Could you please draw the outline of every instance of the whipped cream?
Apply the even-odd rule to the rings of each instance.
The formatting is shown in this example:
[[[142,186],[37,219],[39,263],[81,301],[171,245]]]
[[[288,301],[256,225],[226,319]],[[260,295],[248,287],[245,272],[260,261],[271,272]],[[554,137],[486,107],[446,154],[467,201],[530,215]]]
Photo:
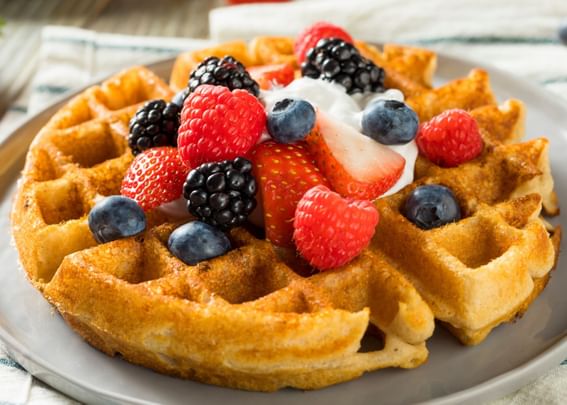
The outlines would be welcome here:
[[[351,96],[347,94],[345,88],[338,84],[321,80],[304,77],[295,80],[286,87],[281,87],[266,91],[261,91],[260,97],[264,104],[267,111],[271,110],[275,103],[285,98],[300,98],[306,100],[335,119],[355,128],[358,132],[362,131],[361,119],[364,108],[370,104],[381,99],[404,101],[403,93],[396,89],[389,89],[382,93],[358,94]],[[415,162],[417,158],[418,151],[415,140],[403,145],[384,145],[404,157],[406,162],[403,173],[397,183],[385,193],[381,197],[393,194],[412,182],[413,178]],[[269,134],[262,134],[259,143],[269,139]]]

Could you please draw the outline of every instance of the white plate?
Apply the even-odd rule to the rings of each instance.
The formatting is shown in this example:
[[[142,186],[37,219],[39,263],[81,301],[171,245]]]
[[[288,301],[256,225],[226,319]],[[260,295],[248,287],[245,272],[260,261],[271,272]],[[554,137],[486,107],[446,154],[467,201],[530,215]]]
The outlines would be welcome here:
[[[366,374],[357,380],[317,391],[306,392],[290,389],[270,394],[246,392],[216,387],[165,376],[105,355],[92,348],[69,329],[60,317],[28,282],[18,264],[16,252],[10,241],[8,217],[17,177],[23,163],[24,154],[35,133],[59,107],[58,103],[31,118],[11,135],[0,147],[0,224],[3,231],[0,236],[0,338],[6,342],[13,357],[38,378],[79,400],[96,403],[152,403],[265,404],[276,405],[296,401],[313,405],[345,404],[398,403],[433,401],[438,404],[477,402],[501,396],[518,388],[567,358],[567,293],[563,290],[567,284],[567,262],[564,253],[549,285],[520,321],[498,327],[480,347],[463,347],[441,327],[428,342],[430,357],[426,365],[414,370],[385,370]],[[527,82],[488,67],[494,90],[501,101],[511,97],[522,99],[528,106],[527,132],[530,136],[547,135],[551,141],[550,153],[557,192],[561,201],[567,201],[567,107],[558,101],[557,97]],[[477,64],[441,55],[436,79],[438,83],[464,76]],[[167,60],[149,66],[158,74],[167,78],[173,61]],[[567,230],[567,215],[554,220]]]

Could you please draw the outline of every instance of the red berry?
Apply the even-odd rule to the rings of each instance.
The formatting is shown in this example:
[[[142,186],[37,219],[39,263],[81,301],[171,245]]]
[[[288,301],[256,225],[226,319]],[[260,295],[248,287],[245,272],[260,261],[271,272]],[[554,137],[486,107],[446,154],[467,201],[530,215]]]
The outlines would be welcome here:
[[[316,186],[305,193],[299,202],[295,213],[293,237],[299,253],[314,267],[322,271],[344,265],[357,256],[367,247],[374,233],[379,220],[379,213],[370,201],[362,200],[346,199],[324,186]]]
[[[158,148],[151,148],[136,156],[125,176],[122,183],[120,192],[124,196],[132,198],[146,211],[157,207],[162,204],[175,200],[181,196],[184,182],[190,169],[180,159],[177,148],[171,147],[160,147]]]
[[[483,141],[477,124],[475,120],[468,112],[458,109],[452,109],[444,112],[438,115],[429,121],[421,124],[416,140],[420,153],[436,164],[443,167],[454,167],[473,159],[481,154],[483,147]]]
[[[178,145],[180,156],[189,167],[197,167],[203,163],[230,160],[240,156],[244,156],[257,142],[265,126],[266,116],[263,105],[252,95],[246,91],[238,89],[231,92],[228,88],[221,86],[201,85],[186,98],[181,114],[178,136]]]
[[[403,173],[406,162],[404,158],[396,152],[366,136],[361,134],[355,128],[333,119],[322,111],[318,111],[317,118],[317,125],[306,138],[307,145],[317,165],[323,174],[329,181],[333,190],[346,197],[368,200],[374,200],[393,187]]]
[[[288,63],[284,64],[276,64],[272,65],[256,66],[248,68],[248,71],[253,79],[259,84],[261,89],[268,90],[272,88],[274,84],[281,86],[285,86],[292,82],[296,76],[292,65]]]
[[[284,145],[269,141],[258,145],[252,150],[250,157],[253,163],[253,173],[259,184],[259,193],[264,212],[264,221],[267,239],[275,245],[289,247],[293,246],[292,238],[293,232],[293,220],[297,204],[305,192],[315,185],[328,185],[327,181],[322,175],[314,164],[312,158],[303,143],[298,143],[291,145]]]
[[[352,37],[343,29],[337,26],[327,22],[318,22],[303,30],[298,36],[294,44],[294,52],[300,65],[304,61],[307,53],[310,49],[315,47],[318,41],[323,38],[336,38],[344,40],[344,41],[352,44],[354,41]]]

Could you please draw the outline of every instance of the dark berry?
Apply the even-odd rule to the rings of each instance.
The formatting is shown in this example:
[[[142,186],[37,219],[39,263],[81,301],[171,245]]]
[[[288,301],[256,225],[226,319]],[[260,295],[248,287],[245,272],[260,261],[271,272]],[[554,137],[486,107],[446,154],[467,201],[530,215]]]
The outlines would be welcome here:
[[[231,245],[229,240],[226,235],[214,227],[200,221],[194,221],[185,224],[179,227],[172,232],[168,240],[168,248],[172,254],[185,263],[189,265],[194,265],[202,261],[223,255],[231,249]]]
[[[409,107],[405,103],[394,100],[377,100],[366,107],[362,116],[362,132],[373,139],[382,144],[389,145],[404,144],[413,140],[417,134],[418,126],[418,118],[416,113]]]
[[[185,88],[178,92],[173,98],[171,102],[173,104],[177,105],[181,111],[185,100],[189,94],[190,92],[188,87],[185,87]]]
[[[225,189],[227,181],[225,175],[225,173],[221,172],[215,172],[209,176],[206,180],[206,188],[207,192],[212,193],[222,191]]]
[[[207,203],[207,199],[208,197],[206,191],[200,189],[196,189],[190,192],[188,199],[186,196],[187,199],[193,207],[198,207],[203,205]]]
[[[177,146],[177,133],[179,126],[179,118],[180,108],[175,104],[171,103],[167,103],[163,100],[154,100],[147,103],[137,111],[130,121],[129,126],[129,130],[128,143],[134,155],[152,147],[169,146]]]
[[[447,187],[440,185],[425,185],[415,188],[406,199],[403,209],[403,213],[406,218],[422,229],[432,229],[461,219],[461,213],[459,204],[453,192]]]
[[[243,187],[246,181],[244,175],[234,170],[227,172],[227,175],[229,189],[238,190]]]
[[[248,160],[244,158],[238,157],[232,161],[232,166],[241,173],[246,173],[251,172],[252,168],[252,163]]]
[[[245,222],[248,216],[254,209],[257,203],[255,197],[257,190],[256,181],[252,174],[252,163],[246,159],[239,157],[233,160],[203,164],[195,169],[191,170],[184,185],[183,194],[187,202],[187,206],[190,213],[206,223],[224,230],[241,225]]]
[[[221,59],[217,57],[212,56],[200,63],[191,74],[188,84],[188,92],[192,93],[196,88],[202,84],[220,85],[229,88],[230,90],[239,89],[243,89],[249,92],[255,96],[259,95],[259,84],[251,78],[244,65],[231,56],[226,56]]]
[[[230,202],[230,198],[228,194],[220,192],[221,193],[216,193],[212,194],[209,198],[209,203],[211,208],[216,211],[222,210],[228,206]]]
[[[294,99],[286,98],[275,103],[275,104],[267,116],[267,129],[270,134],[277,142],[286,144],[296,142],[304,139],[314,127],[316,119],[316,112],[312,105],[307,101],[300,99]]]
[[[559,29],[558,34],[560,41],[565,45],[567,45],[567,20],[566,20],[562,22]]]
[[[198,171],[191,171],[188,176],[186,180],[186,183],[192,188],[197,188],[203,186],[205,183],[205,176],[201,173]]]
[[[131,198],[116,195],[104,198],[93,207],[88,216],[88,225],[95,239],[99,243],[104,243],[119,239],[137,235],[146,230],[146,218],[143,209]]]
[[[384,79],[385,75],[384,70],[376,65],[371,61],[363,57],[353,45],[337,38],[323,38],[307,53],[305,61],[301,65],[302,75],[307,77],[316,78],[337,83],[343,86],[349,94],[369,92],[380,92],[384,90]]]

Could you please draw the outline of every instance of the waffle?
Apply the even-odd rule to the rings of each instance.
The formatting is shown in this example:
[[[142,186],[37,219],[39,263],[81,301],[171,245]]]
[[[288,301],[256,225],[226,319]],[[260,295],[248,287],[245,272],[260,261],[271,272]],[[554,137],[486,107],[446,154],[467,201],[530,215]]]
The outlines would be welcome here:
[[[225,255],[189,267],[171,255],[166,246],[169,235],[179,224],[157,209],[148,213],[148,230],[139,236],[97,245],[89,231],[85,216],[100,197],[115,194],[133,157],[127,147],[128,120],[143,101],[156,98],[170,99],[175,91],[185,86],[190,70],[207,56],[231,54],[248,66],[289,62],[297,68],[290,37],[258,37],[249,44],[237,41],[177,57],[169,86],[144,67],[130,68],[99,85],[85,91],[66,104],[37,135],[30,148],[12,213],[13,233],[23,267],[32,283],[86,341],[105,353],[169,374],[223,386],[268,392],[285,387],[315,389],[355,378],[365,372],[388,367],[414,368],[426,361],[428,354],[425,342],[432,334],[436,317],[466,344],[478,344],[494,327],[524,311],[545,285],[558,254],[560,229],[547,229],[540,217],[542,206],[549,215],[558,212],[547,155],[548,142],[544,138],[522,143],[524,106],[516,99],[497,106],[486,73],[479,70],[436,89],[430,84],[437,63],[433,51],[388,44],[381,50],[359,41],[358,48],[387,70],[387,86],[400,88],[422,121],[450,108],[468,109],[478,121],[486,146],[482,156],[455,169],[442,169],[419,158],[416,164],[416,181],[399,193],[375,202],[382,218],[370,247],[350,263],[332,271],[312,274],[295,254],[275,247],[246,228],[233,229],[229,235],[234,249]],[[454,189],[462,204],[464,220],[430,231],[419,230],[400,214],[400,206],[411,189],[425,183],[442,183]]]
[[[433,332],[433,315],[428,306],[408,281],[381,258],[368,252],[343,269],[311,277],[302,277],[285,264],[269,243],[254,237],[245,230],[235,231],[231,240],[237,248],[223,257],[204,262],[194,267],[185,265],[171,255],[166,247],[167,237],[176,225],[167,223],[168,218],[156,211],[149,213],[150,230],[141,237],[97,245],[88,229],[86,215],[100,197],[118,193],[121,181],[133,157],[127,148],[127,122],[144,99],[171,98],[173,93],[161,80],[144,67],[130,69],[74,98],[54,116],[36,137],[30,149],[13,212],[13,231],[23,265],[31,281],[59,311],[67,322],[92,345],[110,355],[119,354],[129,361],[166,373],[216,384],[244,389],[269,391],[284,387],[317,388],[356,377],[366,371],[387,367],[415,367],[424,362],[428,353],[424,342]],[[361,342],[371,324],[384,343],[375,350],[359,352]]]

